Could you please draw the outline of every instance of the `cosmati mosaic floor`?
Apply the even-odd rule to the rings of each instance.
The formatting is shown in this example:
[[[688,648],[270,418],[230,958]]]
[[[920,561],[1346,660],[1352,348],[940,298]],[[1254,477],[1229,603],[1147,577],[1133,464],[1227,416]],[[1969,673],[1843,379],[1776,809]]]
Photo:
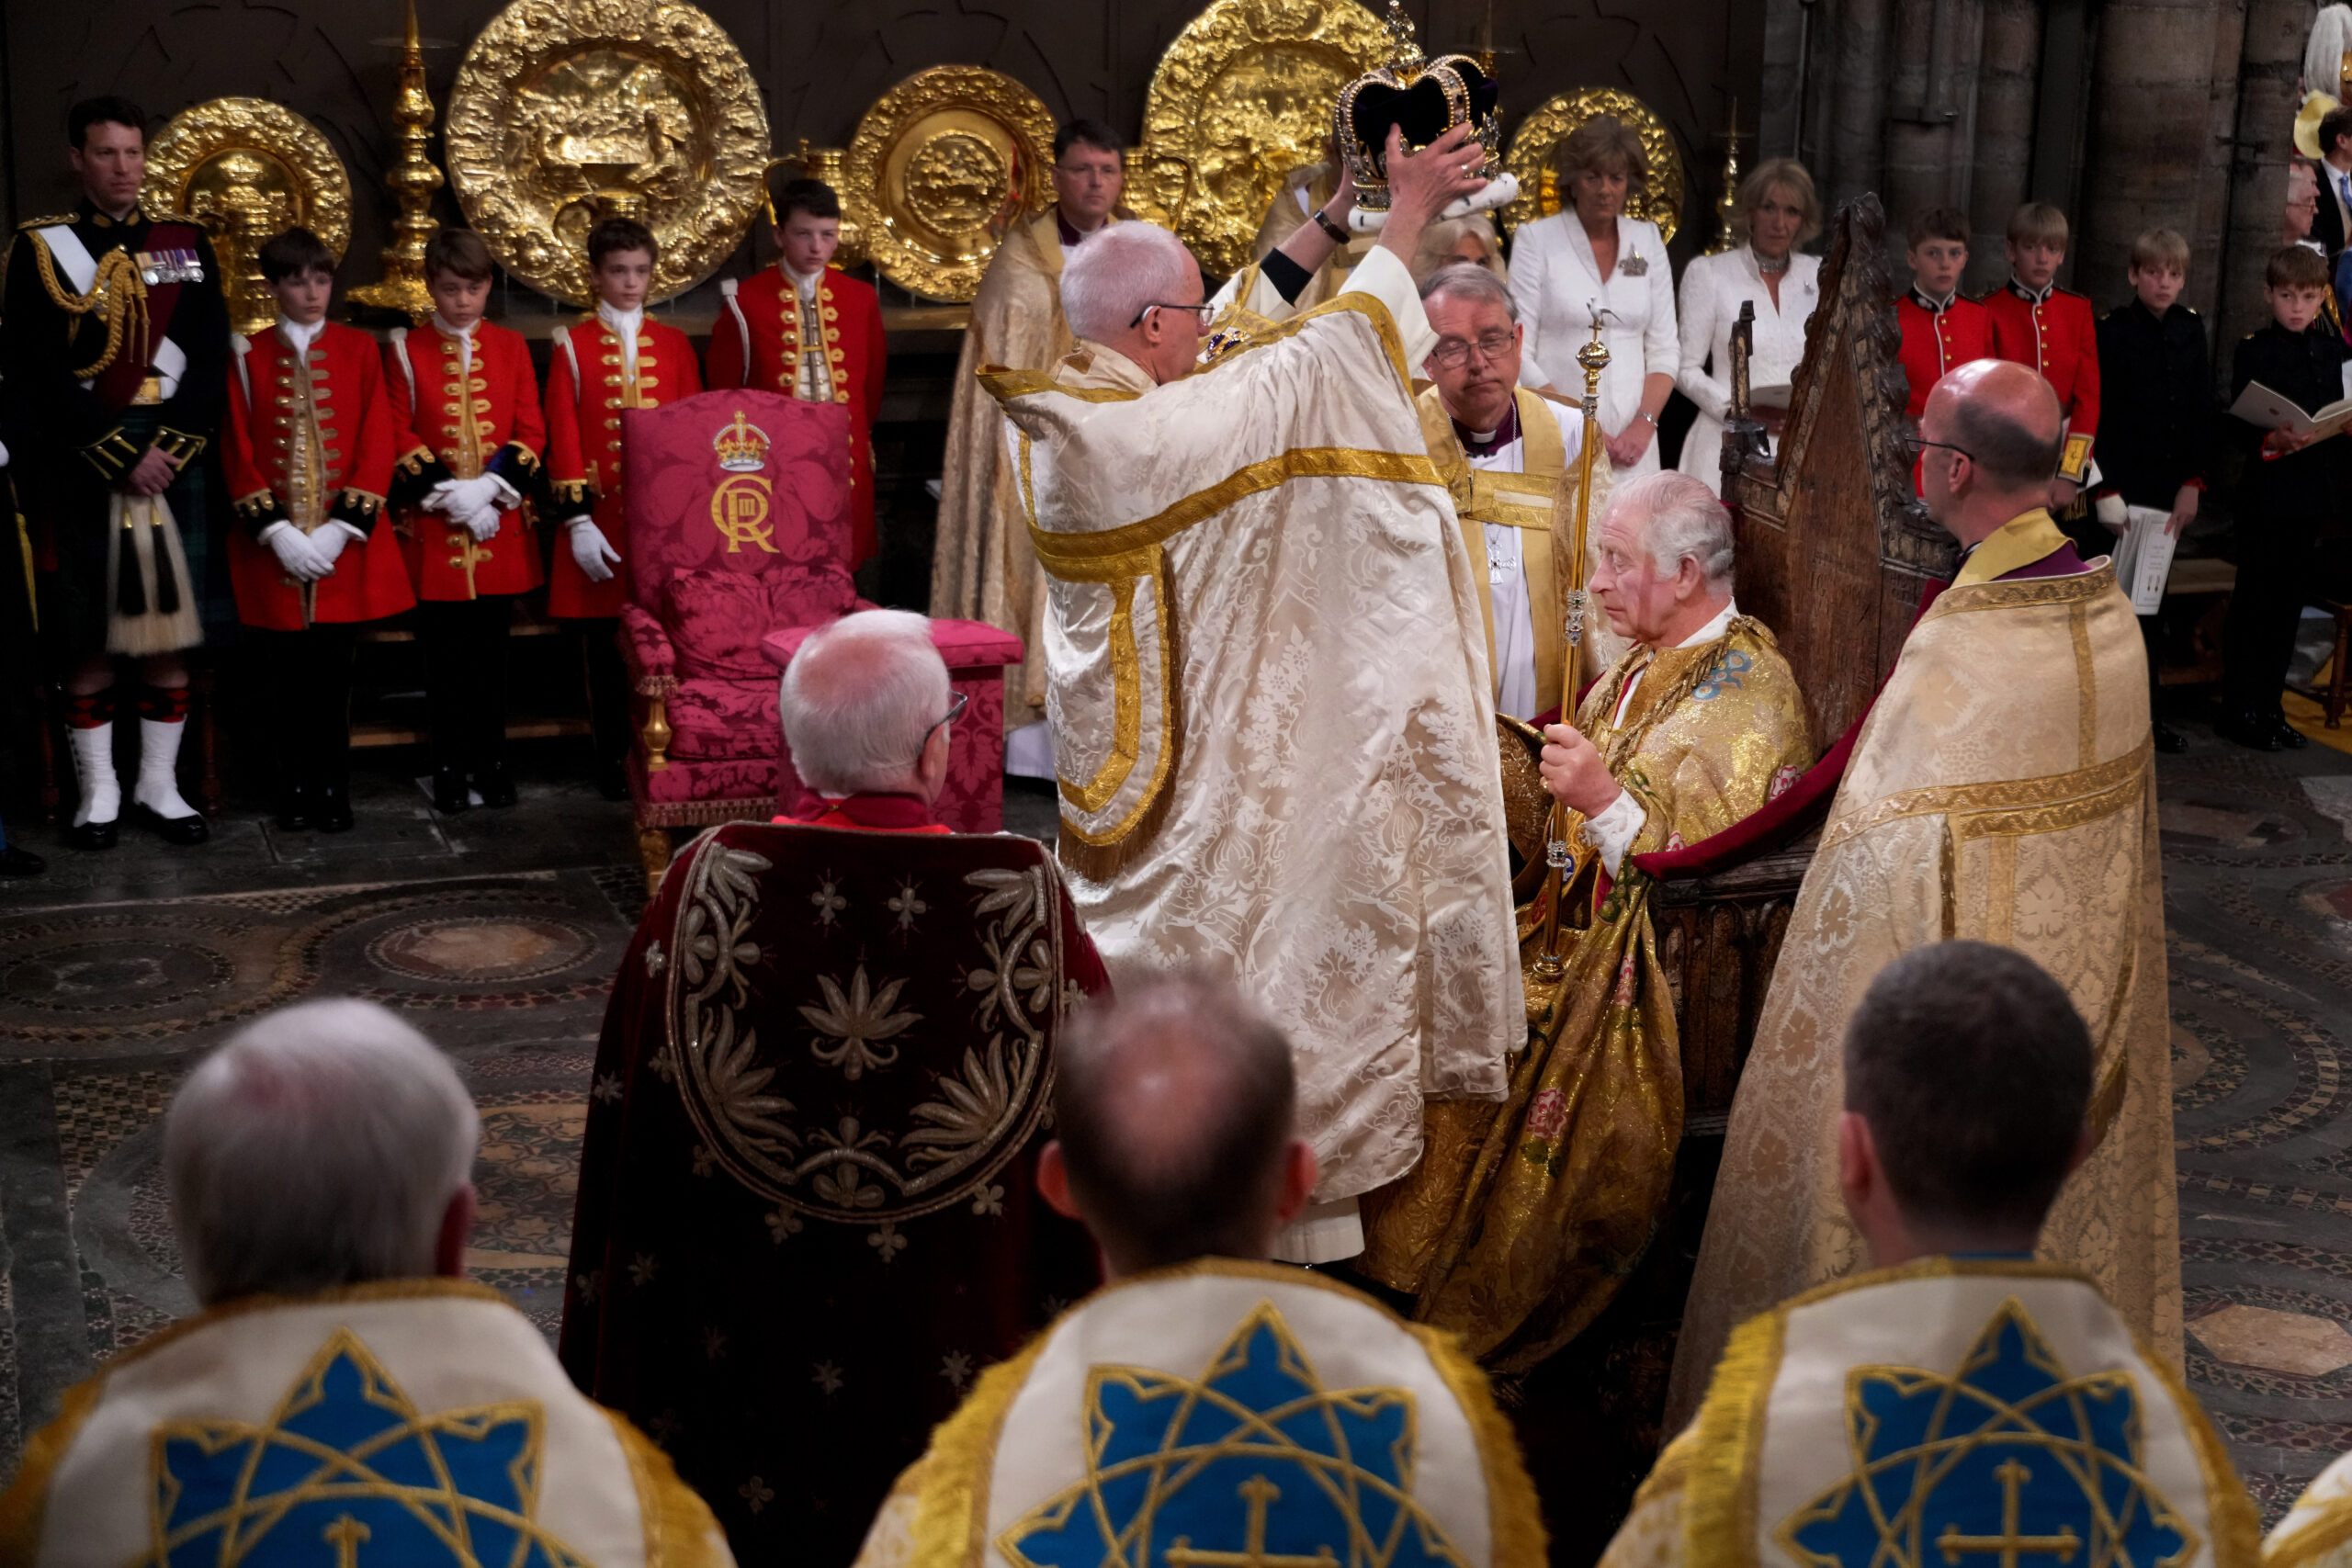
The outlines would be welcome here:
[[[312,837],[279,851],[262,824],[232,824],[223,839],[260,845],[203,863],[150,850],[61,860],[56,879],[6,886],[0,920],[0,1475],[12,1471],[22,1434],[100,1360],[194,1307],[179,1274],[156,1167],[162,1112],[187,1064],[241,1021],[290,998],[335,994],[367,995],[401,1010],[458,1059],[483,1111],[481,1219],[471,1265],[552,1336],[558,1321],[578,1145],[606,984],[643,897],[619,809],[555,788],[519,813],[442,821],[388,784],[376,796],[379,828],[345,850]],[[2318,749],[2272,757],[2196,736],[2191,754],[2161,760],[2189,1378],[2226,1435],[2267,1521],[2352,1438],[2352,756]],[[1010,801],[1012,826],[1043,830],[1052,806],[1041,795]]]

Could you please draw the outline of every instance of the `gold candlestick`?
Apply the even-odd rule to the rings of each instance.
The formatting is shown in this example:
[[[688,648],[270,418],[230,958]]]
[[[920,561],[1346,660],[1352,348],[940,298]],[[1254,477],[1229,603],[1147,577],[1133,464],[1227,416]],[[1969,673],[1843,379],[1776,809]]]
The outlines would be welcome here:
[[[405,312],[420,320],[433,309],[424,276],[424,253],[438,225],[428,212],[435,193],[444,183],[444,175],[426,156],[435,109],[429,96],[414,0],[407,0],[405,33],[393,118],[401,130],[401,152],[385,178],[399,207],[392,243],[381,252],[382,280],[348,290],[349,297],[357,303]]]
[[[1715,254],[1730,251],[1735,247],[1734,220],[1737,209],[1736,195],[1740,174],[1738,152],[1740,135],[1736,96],[1731,99],[1730,129],[1727,133],[1727,150],[1722,175],[1722,191],[1715,205],[1719,221],[1719,235],[1705,254]]]

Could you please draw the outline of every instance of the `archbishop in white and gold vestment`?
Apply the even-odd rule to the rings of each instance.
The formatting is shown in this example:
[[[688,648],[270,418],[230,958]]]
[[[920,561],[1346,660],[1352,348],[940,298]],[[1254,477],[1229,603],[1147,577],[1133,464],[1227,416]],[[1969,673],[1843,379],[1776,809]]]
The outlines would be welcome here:
[[[1734,1335],[1694,1422],[1666,1448],[1600,1568],[2012,1568],[2027,1563],[2181,1568],[2254,1568],[2259,1542],[2256,1515],[2219,1435],[2164,1356],[2137,1337],[2090,1280],[2071,1269],[2024,1259],[1932,1258],[1826,1285],[1747,1322]]]
[[[1442,1335],[1410,1324],[1346,1287],[1295,1269],[1214,1258],[1113,1283],[1062,1316],[1017,1357],[989,1370],[883,1503],[855,1568],[1100,1568],[1108,1563],[1196,1568],[1379,1563],[1393,1568],[1541,1568],[1547,1557],[1540,1510],[1512,1436],[1476,1366]]]
[[[1028,652],[1022,671],[1008,676],[1004,724],[1009,730],[1043,719],[1045,697],[1044,661],[1038,655],[1046,606],[1045,583],[1029,544],[1016,477],[1008,460],[1004,422],[996,403],[973,379],[982,367],[1040,367],[1056,364],[1075,344],[1060,303],[1060,276],[1067,254],[1058,206],[1017,222],[996,249],[973,302],[956,367],[937,523],[930,613],[937,618],[978,620],[1022,637]]]
[[[2180,1364],[2182,1317],[2158,829],[2144,653],[2135,619],[2105,558],[2069,575],[2002,577],[2064,546],[2047,513],[2036,509],[1984,540],[1914,628],[1860,734],[1792,915],[1736,1097],[1674,1367],[1668,1420],[1686,1416],[1733,1325],[1800,1292],[1861,1268],[1864,1249],[1838,1195],[1836,1126],[1843,1106],[1842,1042],[1847,1021],[1881,968],[1909,949],[1950,937],[2015,946],[2062,982],[2090,1030],[2098,1055],[2090,1122],[2098,1144],[2064,1187],[2042,1233],[2042,1256],[2085,1269],[2163,1359]]]
[[[1507,1055],[1525,1036],[1491,698],[1476,582],[1450,501],[1427,455],[1406,366],[1429,344],[1427,322],[1404,264],[1377,250],[1352,274],[1356,288],[1312,311],[1231,344],[1208,369],[1162,387],[1116,352],[1085,342],[1052,373],[984,374],[1018,433],[1014,454],[1037,558],[1053,581],[1043,656],[1058,753],[1061,854],[1078,908],[1114,981],[1185,964],[1206,967],[1253,997],[1291,1036],[1300,1080],[1299,1126],[1323,1163],[1303,1262],[1346,1257],[1362,1247],[1351,1198],[1407,1171],[1419,1156],[1424,1098],[1500,1100]]]
[[[2352,1453],[2338,1458],[2309,1483],[2285,1517],[2269,1533],[2263,1545],[2263,1568],[2352,1568]]]
[[[0,1562],[34,1568],[123,1568],[131,1564],[577,1564],[605,1568],[731,1568],[733,1558],[709,1511],[651,1442],[574,1390],[537,1328],[492,1289],[455,1280],[395,1280],[298,1298],[242,1297],[157,1333],[65,1393],[58,1417],[28,1440],[17,1479],[0,1500]]]

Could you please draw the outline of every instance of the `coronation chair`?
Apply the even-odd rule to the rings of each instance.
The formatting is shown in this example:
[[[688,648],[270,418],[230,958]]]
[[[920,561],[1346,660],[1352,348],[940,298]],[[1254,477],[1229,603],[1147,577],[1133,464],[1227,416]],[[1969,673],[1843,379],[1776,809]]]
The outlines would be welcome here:
[[[794,812],[809,798],[786,750],[776,705],[779,671],[808,632],[850,611],[874,607],[858,598],[847,564],[851,502],[847,409],[754,390],[711,391],[658,409],[623,412],[630,596],[620,611],[620,637],[638,710],[628,774],[648,889],[657,886],[671,855],[670,829]],[[951,733],[951,780],[939,803],[940,820],[959,832],[995,832],[1001,823],[1002,667],[1023,658],[1021,640],[974,622],[933,622],[933,636],[969,707]]]

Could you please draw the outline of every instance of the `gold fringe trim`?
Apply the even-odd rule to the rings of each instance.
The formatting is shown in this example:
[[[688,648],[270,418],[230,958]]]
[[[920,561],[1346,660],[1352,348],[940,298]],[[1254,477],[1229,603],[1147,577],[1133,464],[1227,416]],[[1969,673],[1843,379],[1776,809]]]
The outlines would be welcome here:
[[[2224,1443],[2175,1369],[2127,1325],[2139,1358],[2172,1400],[2198,1459],[2205,1488],[2209,1512],[2208,1527],[2213,1568],[2256,1568],[2263,1560],[2262,1535],[2257,1513],[2243,1481],[2237,1476]],[[2263,1568],[2279,1568],[2277,1557]]]
[[[987,1503],[997,1441],[1006,1415],[1053,1330],[1050,1326],[1014,1357],[985,1371],[962,1405],[935,1429],[924,1455],[901,1479],[917,1502],[907,1568],[978,1568],[986,1553]]]
[[[1544,1568],[1548,1562],[1548,1538],[1537,1493],[1525,1468],[1513,1428],[1496,1403],[1488,1380],[1453,1333],[1409,1323],[1405,1326],[1419,1342],[1471,1425],[1485,1475],[1490,1519],[1489,1568]]]
[[[669,1456],[617,1412],[598,1407],[611,1426],[628,1465],[639,1506],[646,1568],[721,1568],[732,1561],[723,1549],[724,1536],[706,1502],[680,1479]]]
[[[1762,1449],[1767,1407],[1783,1355],[1787,1306],[1750,1319],[1735,1331],[1715,1370],[1695,1421],[1683,1512],[1683,1568],[1756,1568],[1757,1506],[1755,1466],[1750,1458]]]

